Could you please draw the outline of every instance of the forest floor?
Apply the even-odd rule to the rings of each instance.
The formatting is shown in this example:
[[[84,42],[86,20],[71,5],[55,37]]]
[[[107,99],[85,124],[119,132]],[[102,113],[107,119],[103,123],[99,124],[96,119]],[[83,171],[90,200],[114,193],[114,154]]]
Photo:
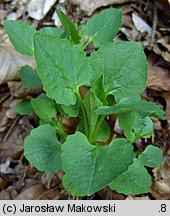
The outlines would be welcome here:
[[[123,12],[122,26],[116,40],[133,41],[137,41],[141,42],[144,48],[148,63],[148,75],[147,88],[142,97],[148,101],[154,101],[165,111],[166,119],[161,121],[153,118],[154,126],[154,133],[152,138],[138,140],[136,144],[141,152],[148,143],[153,143],[163,149],[164,161],[161,166],[155,169],[151,170],[153,183],[149,193],[136,196],[126,196],[110,190],[107,187],[90,197],[85,197],[80,199],[170,199],[170,2],[167,0],[157,0],[153,1],[149,0],[131,0],[103,0],[99,1],[95,0],[69,0],[54,0],[53,4],[49,5],[49,1],[44,0],[40,1],[34,0],[1,0],[0,3],[0,200],[5,199],[9,200],[14,199],[75,199],[65,191],[61,181],[63,173],[43,173],[30,166],[23,154],[23,142],[25,137],[29,134],[30,130],[38,125],[38,119],[34,114],[27,116],[18,115],[15,110],[16,105],[25,98],[36,97],[42,90],[36,88],[29,90],[24,88],[19,79],[18,72],[20,67],[28,62],[34,67],[36,62],[30,57],[19,55],[14,49],[10,43],[3,27],[3,20],[7,19],[20,20],[25,21],[35,26],[39,29],[48,26],[55,26],[60,27],[60,23],[55,11],[55,7],[60,7],[70,18],[73,21],[79,24],[83,22],[95,14],[109,7],[122,8]],[[115,126],[114,137],[122,135],[120,129]],[[64,126],[68,130],[72,130],[72,123],[67,121]],[[90,53],[94,45],[89,45],[86,51]]]

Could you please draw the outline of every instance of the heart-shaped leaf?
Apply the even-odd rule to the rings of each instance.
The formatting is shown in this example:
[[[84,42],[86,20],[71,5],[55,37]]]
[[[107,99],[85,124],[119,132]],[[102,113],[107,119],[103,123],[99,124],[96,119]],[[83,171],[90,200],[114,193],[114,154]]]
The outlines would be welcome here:
[[[34,40],[35,50],[35,57],[38,67],[37,72],[39,76],[42,81],[44,90],[46,91],[48,96],[53,99],[59,104],[63,104],[67,106],[74,105],[76,102],[76,97],[75,93],[79,92],[79,87],[84,85],[88,85],[90,81],[91,74],[85,52],[81,51],[78,46],[72,44],[67,40],[62,39],[56,36],[45,35],[41,34],[35,34]]]
[[[117,192],[129,195],[130,194],[139,194],[148,192],[149,189],[152,183],[151,178],[146,169],[140,161],[136,159],[135,158],[133,164],[129,166],[128,170],[126,170],[123,174],[119,176],[110,184],[109,185],[110,188],[117,191]]]
[[[35,167],[41,171],[50,172],[58,171],[62,169],[62,165],[60,157],[61,153],[61,144],[57,139],[55,130],[51,125],[47,124],[46,125],[42,125],[32,130],[29,136],[27,136],[24,142],[24,154],[26,158],[27,158],[31,165]]]
[[[140,43],[132,42],[119,42],[115,43],[111,43],[98,49],[97,51],[92,53],[90,57],[90,64],[92,68],[93,74],[92,83],[101,77],[101,75],[104,75],[104,89],[106,93],[106,96],[110,94],[114,96],[117,102],[123,97],[127,97],[127,94],[129,97],[133,96],[137,97],[139,95],[143,92],[146,86],[147,74],[147,64],[145,55],[142,47]]]
[[[117,139],[112,141],[108,146],[92,145],[89,143],[85,135],[77,131],[76,134],[68,136],[66,142],[62,146],[62,153],[61,157],[62,157],[63,168],[70,181],[83,193],[90,195],[106,186],[107,185],[125,171],[133,161],[134,155],[132,144],[131,146],[126,139]]]
[[[17,103],[16,109],[16,112],[21,115],[28,115],[34,112],[33,108],[31,104],[31,100],[25,100],[21,101],[18,105]]]
[[[159,166],[160,166],[160,165],[163,160],[163,155],[161,149],[157,147],[152,145],[148,145],[146,148],[139,157],[140,162],[146,166],[150,167],[155,168]]]
[[[65,174],[62,179],[62,183],[64,187],[67,191],[68,192],[73,196],[85,196],[84,192],[83,194],[72,182],[71,183],[67,175]]]
[[[31,100],[31,103],[34,110],[38,117],[45,122],[52,122],[52,118],[53,119],[55,118],[57,113],[56,109],[56,105],[54,101],[50,98],[49,98],[44,94],[39,95],[37,98]]]

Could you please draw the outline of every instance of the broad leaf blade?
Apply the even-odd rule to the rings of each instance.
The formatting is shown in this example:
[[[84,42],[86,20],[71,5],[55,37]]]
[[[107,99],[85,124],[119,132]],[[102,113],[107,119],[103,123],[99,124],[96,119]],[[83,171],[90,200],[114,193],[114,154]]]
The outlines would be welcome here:
[[[154,131],[153,127],[153,123],[150,117],[146,117],[142,119],[140,118],[135,118],[135,121],[133,127],[134,133],[135,133],[137,138],[139,139],[140,138],[147,138],[151,137]]]
[[[71,37],[73,42],[76,44],[78,44],[79,43],[81,38],[79,34],[79,33],[74,25],[69,19],[60,9],[56,9],[58,15],[61,22],[65,29],[69,31]]]
[[[96,140],[102,142],[106,142],[109,138],[110,132],[110,128],[107,122],[105,121],[107,120],[104,120],[99,130],[97,135]]]
[[[42,34],[48,35],[61,37],[61,36],[63,33],[64,32],[63,29],[58,28],[54,27],[45,27],[43,28],[38,31],[38,32]]]
[[[34,110],[38,117],[42,120],[46,122],[50,122],[55,118],[57,113],[56,109],[56,105],[54,101],[46,96],[45,94],[42,94],[40,95],[36,98],[31,100],[31,103]]]
[[[103,75],[97,80],[96,80],[92,86],[92,89],[97,98],[104,104],[102,105],[107,105],[106,97],[104,87],[104,79]]]
[[[66,105],[61,105],[62,110],[63,110],[65,115],[68,117],[77,117],[79,113],[80,104],[78,100],[77,100],[75,105],[65,106]]]
[[[71,182],[70,181],[67,175],[65,174],[62,179],[62,183],[64,187],[67,191],[68,192],[73,196],[85,196],[85,193],[83,193]]]
[[[83,51],[81,51],[79,47],[70,43],[68,40],[64,40],[60,38],[56,37],[38,34],[35,34],[34,40],[35,42],[35,56],[38,67],[37,72],[42,81],[44,89],[49,97],[54,99],[59,104],[63,104],[67,106],[76,104],[76,99],[75,92],[79,92],[79,87],[83,85],[89,85],[91,74],[88,63],[88,59]]]
[[[152,116],[159,119],[164,119],[164,112],[157,104],[153,102],[149,102],[142,100],[138,98],[122,98],[119,102],[119,103],[114,106],[105,106],[97,109],[96,112],[98,115],[105,114],[105,115],[118,114],[128,112],[133,112],[137,113],[143,118],[147,117],[148,116]]]
[[[110,188],[117,191],[117,192],[122,193],[127,195],[132,194],[136,195],[137,194],[146,193],[148,192],[151,185],[152,184],[151,177],[143,165],[139,160],[135,159],[133,164],[129,166],[128,170],[119,176],[111,183],[109,185]]]
[[[92,83],[101,77],[101,75],[104,75],[104,88],[107,97],[110,94],[114,95],[117,102],[123,97],[137,97],[143,92],[146,87],[147,73],[147,67],[146,58],[140,43],[132,42],[119,42],[117,43],[110,43],[107,45],[102,47],[97,51],[92,53],[90,57],[90,64],[93,70],[93,74]]]
[[[140,162],[146,166],[150,167],[155,168],[159,166],[160,166],[160,165],[163,160],[163,155],[161,149],[158,148],[158,147],[151,145],[147,146],[146,148],[139,157]]]
[[[38,170],[47,172],[51,172],[58,171],[62,169],[62,165],[60,157],[61,153],[61,143],[57,140],[55,130],[52,126],[51,126],[47,124],[46,125],[42,125],[37,128],[32,130],[29,136],[27,136],[24,142],[24,154],[32,166],[36,167]]]
[[[134,131],[134,122],[136,118],[138,118],[138,116],[136,116],[136,114],[132,112],[124,112],[126,113],[122,113],[118,114],[118,120],[120,128],[122,129],[125,136],[132,144],[136,139],[136,137]]]
[[[38,86],[42,84],[40,79],[33,69],[28,65],[26,65],[22,67],[21,68],[19,72],[19,75],[21,79],[24,86],[24,87],[29,88],[36,86]]]
[[[32,56],[33,54],[34,49],[33,48],[33,36],[36,31],[35,27],[28,24],[20,21],[6,20],[4,22],[4,26],[6,31],[8,35],[10,40],[17,51],[24,55]]]
[[[122,12],[121,9],[116,9],[113,8],[102,11],[101,13],[100,13],[89,19],[88,20],[85,26],[84,25],[85,34],[93,39],[96,47],[101,47],[99,46],[105,45],[112,41],[113,39],[117,34],[119,30],[121,23]]]
[[[134,142],[136,140],[140,138],[146,138],[151,136],[153,132],[153,124],[151,120],[148,116],[153,116],[162,119],[164,119],[164,112],[156,103],[143,101],[139,99],[135,98],[122,98],[119,102],[119,103],[113,106],[107,106],[99,107],[95,112],[99,115],[108,115],[117,114],[118,116],[119,124],[125,135],[130,142]]]
[[[16,108],[16,112],[21,115],[28,115],[34,112],[33,107],[32,109],[31,101],[29,100],[23,100],[21,103],[17,104]]]
[[[149,118],[151,117],[140,118],[142,117],[138,114],[134,112],[124,112],[126,113],[122,113],[118,114],[118,119],[120,128],[123,130],[124,134],[128,140],[132,143],[136,141],[137,139],[144,138],[149,138],[153,133],[153,124],[151,119]]]
[[[66,174],[72,183],[83,193],[87,195],[90,195],[104,187],[112,181],[118,176],[124,172],[133,161],[134,156],[133,147],[124,139],[118,139],[114,140],[107,146],[103,146],[93,145],[89,144],[88,140],[87,140],[86,136],[79,132],[76,132],[76,134],[68,136],[66,142],[62,146],[62,156],[63,168]]]

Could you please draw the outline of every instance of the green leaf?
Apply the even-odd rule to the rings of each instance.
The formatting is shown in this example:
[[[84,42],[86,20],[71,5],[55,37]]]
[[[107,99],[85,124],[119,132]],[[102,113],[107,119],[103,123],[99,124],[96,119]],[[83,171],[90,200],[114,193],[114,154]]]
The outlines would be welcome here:
[[[68,116],[66,117],[77,117],[79,113],[80,104],[78,100],[77,100],[75,105],[65,106],[66,105],[61,105],[61,107],[66,115]]]
[[[15,48],[18,52],[24,55],[32,56],[34,51],[33,44],[33,36],[36,31],[36,29],[34,26],[30,26],[29,24],[19,21],[7,20],[4,21],[4,26],[6,31],[8,35],[10,40]]]
[[[161,119],[164,119],[164,112],[156,103],[143,101],[141,99],[135,98],[122,98],[119,102],[119,103],[113,106],[107,106],[99,107],[95,112],[99,115],[105,115],[118,114],[119,125],[121,129],[123,129],[125,135],[130,142],[134,142],[136,140],[140,138],[146,138],[151,136],[153,132],[153,124],[151,120],[148,116],[150,115]]]
[[[68,177],[71,182],[83,193],[87,195],[90,195],[101,189],[107,185],[111,182],[118,176],[124,172],[133,161],[134,156],[133,147],[128,143],[126,139],[115,139],[107,146],[91,145],[88,141],[85,135],[77,131],[74,135],[70,135],[62,146],[62,155],[61,155],[63,166],[64,171]]]
[[[85,134],[85,127],[84,123],[83,118],[82,118],[77,126],[76,130],[77,128],[77,132],[78,131],[84,134]]]
[[[60,156],[61,154],[61,143],[57,140],[55,130],[51,125],[47,124],[46,125],[42,125],[32,130],[29,136],[27,136],[24,142],[24,154],[25,156],[32,166],[36,167],[38,170],[48,172],[52,172],[62,170],[62,164]]]
[[[119,102],[119,103],[114,106],[107,106],[99,107],[96,111],[97,114],[99,115],[103,115],[103,114],[107,115],[116,114],[127,112],[133,112],[137,113],[143,118],[144,118],[148,116],[152,116],[159,119],[164,119],[164,111],[157,105],[153,102],[149,102],[142,100],[138,98],[122,98]]]
[[[128,140],[132,143],[136,141],[137,139],[142,138],[149,138],[153,133],[153,125],[152,121],[149,117],[141,118],[140,115],[137,114],[133,112],[124,112],[126,113],[122,113],[118,114],[118,119],[120,128],[124,131],[124,134]]]
[[[43,28],[38,31],[38,32],[42,34],[48,35],[61,37],[61,36],[63,33],[64,32],[63,29],[58,28],[54,27],[45,27]]]
[[[92,89],[97,98],[104,104],[102,105],[107,105],[106,97],[104,87],[103,81],[104,83],[104,79],[103,75],[97,80],[96,80],[92,86]]]
[[[96,136],[96,141],[102,142],[106,142],[109,138],[110,134],[110,128],[107,122],[105,121],[107,120],[104,120]],[[84,123],[83,119],[81,119],[77,127],[77,131],[81,132],[81,133],[85,134],[85,130]]]
[[[98,141],[102,142],[106,142],[109,138],[110,132],[110,128],[107,122],[104,120],[97,134],[96,139]]]
[[[45,94],[42,94],[40,95],[36,98],[31,100],[31,103],[34,110],[37,116],[42,120],[46,122],[52,122],[52,121],[56,116],[57,111],[56,110],[56,105],[54,101],[46,96]]]
[[[157,147],[152,145],[148,145],[144,151],[139,157],[140,162],[146,166],[154,168],[159,167],[163,160],[163,155],[161,149]]]
[[[118,120],[120,128],[123,130],[124,134],[128,140],[132,143],[135,142],[136,138],[134,131],[134,123],[136,118],[137,120],[139,116],[132,112],[124,112],[126,113],[122,113],[118,114]],[[140,122],[141,124],[141,121]]]
[[[36,86],[38,86],[42,84],[40,79],[33,69],[28,65],[26,65],[22,67],[21,68],[19,72],[19,75],[21,79],[24,86],[24,87],[29,88]]]
[[[133,164],[129,166],[128,170],[119,176],[111,183],[109,185],[110,188],[117,191],[117,192],[122,193],[127,195],[132,194],[136,195],[137,194],[146,193],[148,192],[151,185],[152,184],[151,177],[148,173],[146,169],[140,161],[136,159],[135,158]]]
[[[83,85],[88,85],[90,81],[91,77],[91,73],[89,69],[88,58],[86,58],[85,52],[81,51],[79,47],[70,43],[68,40],[64,40],[60,38],[56,37],[38,34],[35,34],[35,56],[38,67],[38,74],[42,81],[44,89],[49,97],[54,99],[59,104],[63,104],[67,106],[74,105],[77,101],[75,94],[79,92],[79,87]]]
[[[72,41],[76,44],[78,44],[79,43],[81,38],[79,34],[79,33],[74,25],[69,19],[60,9],[56,9],[56,11],[61,22],[65,29],[69,31]]]
[[[67,175],[65,174],[62,179],[62,183],[67,192],[68,192],[73,196],[85,196],[85,193],[83,193],[71,182],[70,181]]]
[[[93,76],[91,81],[92,83],[101,77],[101,75],[104,75],[104,89],[106,93],[106,98],[109,94],[114,95],[115,99],[117,102],[123,97],[137,97],[143,92],[146,87],[147,73],[147,67],[146,58],[140,43],[132,42],[118,42],[116,43],[110,43],[107,45],[102,47],[97,51],[92,53],[90,57],[90,64],[93,71]]]
[[[87,36],[91,37],[94,42],[96,47],[99,47],[103,45],[106,45],[113,40],[113,39],[117,34],[119,30],[121,24],[122,10],[120,9],[116,9],[112,8],[103,11],[89,19],[84,27],[85,33]]]
[[[17,104],[16,108],[16,112],[21,115],[28,115],[34,112],[33,107],[32,109],[31,101],[29,100],[23,100],[23,101],[18,104]]]
[[[153,130],[153,123],[151,119],[149,118],[151,117],[146,117],[143,119],[139,117],[140,118],[135,118],[133,129],[135,134],[136,134],[136,137],[141,138],[147,138],[151,137],[154,131]]]

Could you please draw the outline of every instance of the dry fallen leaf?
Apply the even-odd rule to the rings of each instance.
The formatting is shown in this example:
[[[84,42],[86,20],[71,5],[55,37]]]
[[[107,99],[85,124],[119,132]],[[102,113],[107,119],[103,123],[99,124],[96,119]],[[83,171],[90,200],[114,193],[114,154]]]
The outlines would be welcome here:
[[[15,119],[17,116],[16,108],[17,104],[18,104],[22,101],[17,99],[15,100],[14,100],[11,102],[9,107],[6,112],[6,116],[10,119]]]
[[[123,12],[122,21],[122,26],[120,30],[122,32],[126,35],[129,40],[134,41],[135,41],[139,34],[139,32],[134,26],[132,18],[131,13],[125,14]]]
[[[7,15],[7,11],[5,10],[0,9],[0,22],[2,25],[2,22],[6,16]]]
[[[35,19],[38,20],[42,20],[51,8],[57,1],[58,0],[30,0],[30,2],[28,4],[28,13],[30,17]]]
[[[128,196],[126,199],[127,200],[149,200],[151,199],[147,196],[140,196],[142,197],[129,195]]]
[[[14,81],[10,81],[12,82],[8,82],[8,86],[10,91],[11,96],[14,97],[18,98],[22,98],[28,95],[39,95],[42,91],[42,87],[40,86],[36,86],[29,89],[25,88],[22,83],[23,82]]]
[[[25,190],[18,195],[15,199],[16,200],[37,200],[40,196],[46,192],[46,190],[42,185],[38,184],[36,185],[35,185]]]
[[[33,58],[31,57],[21,55],[17,52],[14,50],[13,46],[9,43],[3,43],[5,44],[0,44],[0,84],[6,83],[9,81],[16,80],[19,78],[18,74],[19,68],[27,64],[34,68],[35,68],[35,62]]]
[[[60,196],[60,192],[58,190],[54,189],[51,189],[47,191],[42,194],[38,197],[38,200],[51,200],[55,199],[55,198]]]
[[[8,184],[6,179],[2,177],[0,177],[0,191],[1,191],[6,188],[7,184]]]
[[[156,43],[162,44],[170,53],[170,37],[169,36],[165,36],[160,39],[156,41],[158,42]]]
[[[157,64],[157,59],[155,59],[153,53],[148,58],[148,75],[149,75],[147,83],[147,87],[158,91],[170,91],[170,77],[169,70],[165,68],[158,65]]]
[[[159,41],[157,44],[154,44],[153,49],[154,52],[159,55],[162,56],[163,59],[169,63],[170,63],[170,52],[167,50],[169,49],[168,45],[166,50],[165,47],[163,49],[159,47],[158,43],[159,45]]]
[[[170,120],[170,91],[168,92],[162,92],[161,95],[165,100],[166,102],[166,107],[165,116],[167,120]]]
[[[97,0],[71,0],[72,3],[79,6],[81,10],[85,11],[88,15],[90,15],[98,8],[103,6],[107,6],[117,4],[121,4],[132,1],[133,0],[99,0],[101,1]]]
[[[150,190],[150,192],[155,199],[161,200],[165,200],[170,199],[170,147],[166,154],[164,161],[164,163],[159,167],[153,170],[154,175],[153,184]]]
[[[148,58],[148,75],[147,86],[150,90],[151,89],[158,91],[160,96],[165,99],[166,103],[166,105],[165,116],[167,120],[170,120],[170,75],[169,70],[165,68],[158,65],[157,66],[157,61],[155,58],[155,54],[154,56],[153,53]]]
[[[0,143],[0,159],[3,159],[5,157],[11,157],[12,159],[16,159],[20,158],[21,155],[23,151],[23,135],[24,137],[23,128],[21,131],[21,128],[16,126],[15,126],[9,135],[8,139],[3,143]]]
[[[149,36],[150,35],[151,35],[152,30],[150,26],[136,13],[132,13],[132,19],[135,26],[138,31],[142,33],[147,32]]]
[[[4,191],[3,189],[0,193],[0,200],[11,200],[11,198],[9,192],[4,189]]]
[[[10,160],[6,160],[6,162],[0,164],[0,172],[6,174],[14,174],[15,173],[13,169],[10,168],[10,165],[11,161]]]

